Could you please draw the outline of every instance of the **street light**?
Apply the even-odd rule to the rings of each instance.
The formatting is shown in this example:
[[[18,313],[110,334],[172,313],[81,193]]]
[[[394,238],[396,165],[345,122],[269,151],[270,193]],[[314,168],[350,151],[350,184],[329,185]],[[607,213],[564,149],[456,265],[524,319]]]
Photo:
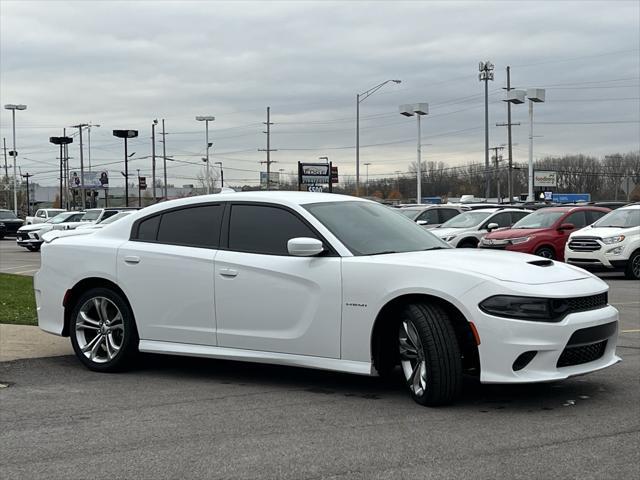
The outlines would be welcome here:
[[[63,169],[63,146],[74,142],[72,137],[61,136],[63,137],[50,137],[49,141],[53,144],[60,146],[60,174],[59,185],[60,191],[59,202],[59,208],[62,208],[63,203],[63,176],[64,178]]]
[[[128,186],[128,159],[129,157],[127,153],[128,143],[128,138],[134,138],[138,136],[138,130],[113,130],[113,136],[124,139],[124,148],[125,170],[123,174],[125,177],[125,206],[129,207]],[[84,200],[84,191],[83,193],[83,202]]]
[[[488,80],[494,81],[494,65],[489,61],[479,63],[479,81],[484,81],[485,99],[485,198],[489,198],[490,192],[489,167],[489,138],[488,115]]]
[[[22,104],[6,104],[4,108],[12,111],[12,121],[13,143],[13,165],[14,187],[13,191],[14,213],[17,217],[17,171],[16,162],[17,158],[16,139],[15,114],[16,110],[26,110],[27,106]]]
[[[224,188],[224,182],[223,167],[223,163],[221,162],[215,162],[213,163],[220,166],[221,184],[221,189]]]
[[[356,101],[356,196],[359,196],[359,187],[360,183],[359,176],[360,167],[359,156],[359,119],[360,103],[376,92],[385,85],[391,82],[398,84],[400,84],[401,80],[394,79],[396,80],[387,80],[369,89],[362,93],[356,95]]]
[[[154,119],[152,123],[152,192],[154,204],[157,200],[156,195],[156,160],[155,143],[156,145],[155,138],[155,128],[158,124],[158,120]]]
[[[369,182],[368,173],[368,168],[370,164],[371,166],[371,162],[365,162],[364,164],[366,167],[366,177],[365,192],[365,196],[369,197],[368,196],[368,180]]]
[[[88,159],[89,169],[90,173],[92,171],[91,162],[91,128],[94,127],[101,127],[101,125],[99,124],[93,124],[90,122],[86,125],[88,133]]]
[[[215,116],[197,116],[194,118],[198,121],[205,121],[206,141],[206,194],[212,193],[210,191],[210,180],[209,157],[209,149],[212,145],[209,141],[209,131],[208,126],[209,122],[215,120]]]
[[[529,101],[529,139],[528,172],[528,184],[527,201],[534,201],[533,188],[534,190],[533,181],[534,176],[533,169],[533,131],[533,103],[545,103],[545,89],[533,88],[525,90],[513,90],[508,92],[507,97],[507,101],[516,104],[520,104],[524,103],[525,95]]]
[[[415,104],[406,104],[399,107],[400,114],[409,117],[416,115],[417,121],[417,137],[418,135],[417,144],[417,202],[420,206],[422,197],[421,188],[421,181],[422,177],[421,164],[421,115],[428,115],[428,103],[419,103]]]

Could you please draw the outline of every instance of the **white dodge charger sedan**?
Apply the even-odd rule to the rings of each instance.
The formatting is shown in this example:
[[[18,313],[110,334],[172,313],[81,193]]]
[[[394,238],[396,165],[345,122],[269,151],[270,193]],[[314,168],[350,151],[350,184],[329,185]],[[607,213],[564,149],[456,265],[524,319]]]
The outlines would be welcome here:
[[[533,256],[499,251],[454,249],[412,221],[379,204],[348,196],[298,192],[223,193],[182,199],[147,207],[99,230],[47,234],[42,251],[42,265],[34,280],[40,328],[58,335],[69,336],[78,358],[91,370],[109,372],[129,367],[138,351],[292,365],[368,375],[389,374],[399,364],[412,397],[422,405],[451,403],[460,393],[463,373],[475,374],[485,383],[519,383],[553,381],[602,369],[620,361],[616,354],[618,311],[607,303],[607,284],[582,269]]]

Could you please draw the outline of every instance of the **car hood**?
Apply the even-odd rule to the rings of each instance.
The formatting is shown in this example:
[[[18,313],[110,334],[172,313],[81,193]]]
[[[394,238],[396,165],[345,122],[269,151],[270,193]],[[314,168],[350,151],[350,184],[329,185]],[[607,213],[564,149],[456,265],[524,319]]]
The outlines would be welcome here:
[[[595,237],[604,238],[611,237],[619,235],[624,235],[626,236],[634,234],[638,234],[640,231],[640,227],[625,228],[617,227],[605,227],[595,228],[587,227],[572,233],[570,236],[571,238],[580,237]]]
[[[525,237],[530,236],[551,230],[552,229],[546,228],[539,228],[537,229],[514,229],[498,230],[490,233],[485,236],[485,238],[490,239],[507,239]]]
[[[435,235],[441,238],[448,237],[446,236],[456,235],[464,231],[469,230],[471,229],[469,228],[454,228],[448,227],[450,228],[435,228],[429,231]]]
[[[584,270],[559,262],[551,261],[532,255],[506,251],[496,251],[484,249],[448,249],[419,252],[411,252],[381,255],[369,257],[373,261],[396,265],[433,268],[442,270],[466,272],[503,281],[534,285],[578,280],[593,277]]]
[[[45,228],[45,225],[48,226],[51,224],[40,223],[39,224],[35,224],[27,225],[20,227],[18,231],[22,232],[29,231],[37,231],[42,229]]]
[[[21,219],[0,219],[0,223],[9,224],[14,224],[18,223],[21,224],[25,222]]]

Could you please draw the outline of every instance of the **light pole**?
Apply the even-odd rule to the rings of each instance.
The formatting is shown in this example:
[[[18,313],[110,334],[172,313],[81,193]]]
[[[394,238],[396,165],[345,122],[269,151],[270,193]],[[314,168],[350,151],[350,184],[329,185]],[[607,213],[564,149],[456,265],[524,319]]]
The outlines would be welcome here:
[[[198,121],[205,121],[206,143],[206,194],[212,193],[210,191],[210,180],[209,157],[209,149],[212,145],[209,141],[209,130],[208,126],[209,122],[215,120],[215,116],[197,116],[194,118]]]
[[[371,162],[365,162],[364,164],[366,168],[366,175],[365,192],[365,196],[369,197],[368,196],[368,184],[369,180],[368,175],[368,168],[370,164],[371,166]]]
[[[88,159],[89,169],[90,173],[92,171],[91,162],[91,128],[94,127],[99,127],[102,125],[98,124],[92,124],[91,122],[87,124],[88,140]]]
[[[134,138],[138,136],[138,130],[113,130],[113,136],[124,139],[124,151],[125,169],[124,173],[125,179],[125,206],[128,207],[129,206],[128,187],[128,150],[127,150],[129,138]]]
[[[53,144],[60,146],[60,167],[59,190],[60,188],[59,197],[59,208],[62,208],[63,203],[63,180],[64,176],[63,169],[64,158],[63,151],[63,147],[68,144],[74,142],[72,137],[61,136],[63,137],[50,137],[49,141]]]
[[[533,140],[534,136],[533,121],[533,103],[545,103],[545,89],[533,88],[525,90],[512,90],[507,93],[507,102],[515,104],[522,104],[525,100],[525,95],[529,101],[529,141],[528,164],[528,182],[527,201],[534,201],[533,188],[534,190],[533,181],[534,177],[533,166]]]
[[[385,85],[391,82],[398,84],[400,84],[401,80],[394,79],[396,80],[387,80],[369,89],[362,93],[356,95],[356,196],[359,196],[359,187],[360,183],[359,176],[360,169],[359,152],[359,118],[360,104],[370,96],[376,92]]]
[[[223,163],[221,162],[214,162],[215,164],[220,166],[221,184],[221,189],[224,188],[224,182],[223,167]]]
[[[156,195],[156,163],[155,140],[155,128],[158,124],[158,120],[154,119],[152,123],[152,191],[154,204],[157,200]]]
[[[27,106],[22,104],[8,104],[4,106],[4,108],[12,111],[12,124],[13,146],[12,154],[13,160],[13,165],[14,187],[13,191],[14,213],[17,217],[17,171],[16,162],[17,158],[16,139],[15,114],[16,110],[26,110]]]
[[[399,111],[401,115],[409,117],[416,115],[417,121],[417,200],[417,204],[422,204],[421,200],[422,196],[421,189],[422,172],[421,167],[421,115],[428,115],[428,103],[419,103],[415,104],[408,104],[399,106]]]
[[[485,198],[488,198],[490,194],[489,163],[489,147],[488,112],[488,80],[494,81],[494,65],[489,61],[479,63],[479,80],[484,81],[485,99]]]

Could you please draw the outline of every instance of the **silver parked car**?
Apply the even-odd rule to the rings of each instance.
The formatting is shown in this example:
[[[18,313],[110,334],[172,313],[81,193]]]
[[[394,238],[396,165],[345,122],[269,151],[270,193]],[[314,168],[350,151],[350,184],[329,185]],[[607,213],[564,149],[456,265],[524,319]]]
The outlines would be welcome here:
[[[431,205],[417,205],[398,209],[398,212],[409,218],[425,228],[430,229],[435,228],[458,215],[470,209],[467,207],[458,205],[436,204]]]

